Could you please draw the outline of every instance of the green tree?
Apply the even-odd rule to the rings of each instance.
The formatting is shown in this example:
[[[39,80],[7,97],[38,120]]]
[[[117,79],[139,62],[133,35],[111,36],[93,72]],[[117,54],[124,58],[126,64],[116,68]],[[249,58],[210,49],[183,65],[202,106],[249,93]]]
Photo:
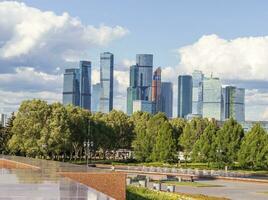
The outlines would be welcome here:
[[[183,134],[183,130],[186,124],[187,123],[185,119],[181,118],[174,118],[169,121],[173,129],[173,136],[176,141],[179,141],[180,136]],[[182,150],[182,149],[179,144],[180,143],[176,142],[176,149],[177,151]]]
[[[208,165],[215,160],[216,156],[216,138],[218,129],[217,125],[215,121],[213,121],[208,124],[203,133],[194,145],[193,149],[192,158],[194,161],[199,162],[206,162],[209,164]]]
[[[165,121],[161,123],[157,132],[156,141],[153,147],[152,155],[152,159],[153,161],[168,162],[172,162],[175,160],[176,154],[176,141],[174,137],[173,136],[173,131],[172,127],[168,121]]]
[[[238,160],[241,166],[245,168],[256,168],[254,169],[268,168],[268,135],[258,122],[251,129],[245,136],[242,142],[241,147],[238,153]]]
[[[219,167],[223,167],[225,165],[233,165],[236,160],[237,162],[237,152],[238,152],[240,148],[241,142],[244,136],[244,132],[242,126],[233,119],[228,119],[224,124],[221,129],[217,132],[216,143],[217,144],[216,151],[216,161]]]

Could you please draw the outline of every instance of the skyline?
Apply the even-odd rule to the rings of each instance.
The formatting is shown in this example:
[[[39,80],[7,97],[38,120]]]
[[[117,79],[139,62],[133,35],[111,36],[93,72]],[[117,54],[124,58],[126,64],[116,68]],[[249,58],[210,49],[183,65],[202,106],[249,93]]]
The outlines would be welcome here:
[[[211,1],[205,1],[201,6],[201,3],[195,3],[196,7],[190,9],[190,3],[183,2],[177,3],[173,1],[168,4],[162,2],[158,2],[151,5],[149,1],[139,6],[141,16],[129,14],[129,9],[137,7],[140,2],[108,3],[104,5],[96,1],[63,4],[63,1],[54,2],[50,1],[22,1],[26,4],[11,2],[0,2],[0,17],[10,22],[0,21],[0,27],[3,32],[0,37],[0,96],[5,98],[0,99],[0,112],[9,113],[17,108],[22,99],[40,98],[50,101],[61,101],[62,75],[65,68],[75,67],[78,60],[83,59],[92,61],[92,85],[99,81],[99,52],[110,51],[115,55],[115,65],[114,108],[126,111],[126,89],[128,85],[128,71],[135,59],[135,54],[142,53],[154,54],[154,69],[161,65],[163,81],[173,81],[174,101],[177,102],[177,75],[189,74],[195,69],[203,71],[206,76],[211,73],[221,78],[223,84],[232,85],[246,88],[246,120],[268,120],[268,97],[267,80],[268,72],[266,68],[268,64],[268,58],[265,54],[268,45],[267,28],[263,25],[268,17],[263,5],[255,5],[253,1],[231,3],[230,9],[225,3],[221,8]],[[35,27],[33,32],[22,32],[20,28],[22,25]],[[250,9],[258,11],[255,16],[246,16]],[[167,12],[167,10],[177,9],[181,11],[185,8],[184,12]],[[177,106],[174,102],[173,116],[177,115]],[[152,6],[154,12],[143,13]],[[87,8],[91,8],[92,12],[86,12]],[[225,12],[231,15],[226,18]],[[113,12],[119,9],[123,12]],[[212,12],[205,13],[206,9]],[[158,12],[162,8],[164,12]],[[102,15],[104,10],[107,14]],[[109,14],[112,11],[114,15]],[[146,33],[150,30],[150,34]]]

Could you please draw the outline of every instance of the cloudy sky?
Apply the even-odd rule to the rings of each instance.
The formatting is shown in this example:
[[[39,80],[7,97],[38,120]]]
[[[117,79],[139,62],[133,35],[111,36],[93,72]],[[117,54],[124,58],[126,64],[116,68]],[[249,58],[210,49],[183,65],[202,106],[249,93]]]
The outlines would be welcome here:
[[[195,69],[199,69],[208,75],[212,74],[221,78],[223,84],[232,84],[246,88],[246,120],[268,120],[268,14],[267,10],[268,2],[264,0],[257,3],[253,0],[221,1],[207,0],[201,1],[189,0],[185,1],[143,0],[128,1],[116,0],[112,1],[100,0],[56,0],[27,0],[23,1],[0,1],[0,112],[8,113],[16,110],[23,99],[41,98],[51,102],[62,100],[62,73],[66,67],[77,67],[80,59],[91,60],[93,65],[93,84],[99,81],[99,53],[105,51],[109,51],[115,54],[115,94],[114,107],[125,111],[126,105],[126,88],[128,84],[128,67],[135,62],[135,53],[154,53],[154,66],[163,68],[163,80],[174,82],[174,112],[176,116],[177,88],[176,79],[179,74],[191,73]]]

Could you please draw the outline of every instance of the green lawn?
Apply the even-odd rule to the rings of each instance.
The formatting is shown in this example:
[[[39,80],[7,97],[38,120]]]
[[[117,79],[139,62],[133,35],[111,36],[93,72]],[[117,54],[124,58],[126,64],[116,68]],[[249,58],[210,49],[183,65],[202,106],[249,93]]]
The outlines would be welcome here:
[[[179,193],[175,193],[161,192],[152,190],[145,188],[133,186],[128,186],[127,191],[127,200],[227,200],[226,198],[208,197],[210,196],[200,195],[191,195]]]

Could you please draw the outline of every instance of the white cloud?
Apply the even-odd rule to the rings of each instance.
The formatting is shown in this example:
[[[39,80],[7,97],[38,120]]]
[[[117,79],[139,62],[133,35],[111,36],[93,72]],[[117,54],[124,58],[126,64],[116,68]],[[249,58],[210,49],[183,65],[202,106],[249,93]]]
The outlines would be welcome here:
[[[238,38],[231,40],[227,40],[223,39],[216,35],[207,35],[202,37],[195,43],[191,45],[183,47],[177,50],[180,56],[180,69],[185,72],[190,73],[195,69],[201,70],[206,74],[210,74],[212,73],[217,76],[224,79],[255,80],[266,80],[268,75],[268,58],[267,54],[268,50],[268,36],[260,37],[244,37]]]
[[[30,64],[38,65],[46,71],[50,68],[54,69],[63,62],[76,61],[82,58],[88,58],[88,50],[93,47],[107,45],[112,41],[126,35],[130,31],[120,26],[110,27],[105,25],[101,25],[98,27],[83,24],[80,20],[65,13],[58,15],[50,11],[42,11],[36,8],[30,7],[23,3],[12,1],[4,1],[0,3],[0,27],[1,31],[0,38],[0,59],[5,60],[3,61],[14,59],[22,65],[32,66]]]

